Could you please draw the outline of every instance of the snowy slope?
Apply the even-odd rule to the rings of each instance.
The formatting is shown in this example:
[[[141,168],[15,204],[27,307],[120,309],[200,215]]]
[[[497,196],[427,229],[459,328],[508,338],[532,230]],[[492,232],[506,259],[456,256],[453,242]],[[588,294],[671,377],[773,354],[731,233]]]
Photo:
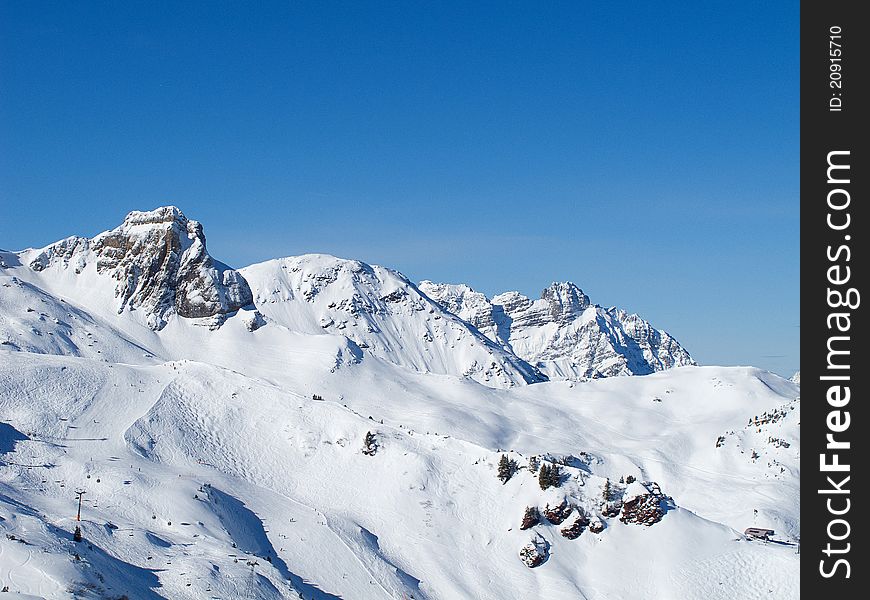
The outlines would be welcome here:
[[[464,284],[439,284],[424,280],[419,286],[422,291],[450,311],[472,324],[485,335],[537,367],[552,379],[577,379],[590,377],[624,375],[642,375],[674,367],[695,364],[688,353],[669,333],[653,327],[639,316],[615,307],[607,309],[592,304],[583,291],[570,282],[554,283],[543,291],[540,299],[534,301],[518,292],[506,292],[490,299]]]
[[[124,240],[108,265],[97,238],[76,238],[43,249],[0,254],[0,535],[0,588],[40,598],[418,598],[712,599],[798,597],[800,404],[798,385],[758,369],[684,366],[642,376],[542,382],[524,360],[482,336],[488,326],[438,305],[401,275],[388,269],[319,254],[278,260],[234,271],[206,256],[201,228],[172,209],[130,216],[111,238]],[[548,302],[550,319],[578,321],[592,308],[580,293],[564,287]],[[752,525],[776,529],[774,543],[746,541],[739,532]],[[76,490],[83,490],[82,542],[74,542]],[[541,489],[540,472],[558,464],[557,485]],[[514,466],[504,484],[497,476],[502,455]],[[540,308],[512,313],[533,321]],[[521,529],[527,510],[540,518]]]
[[[525,597],[582,598],[760,598],[759,580],[783,598],[798,597],[795,546],[746,542],[734,531],[750,525],[772,526],[784,541],[798,537],[798,407],[791,384],[752,369],[689,368],[645,378],[618,378],[573,385],[557,382],[500,391],[457,379],[416,386],[429,376],[409,374],[384,390],[367,384],[384,376],[360,363],[317,386],[325,400],[221,368],[181,360],[147,367],[111,365],[93,360],[4,351],[1,382],[6,447],[0,479],[4,532],[28,543],[4,539],[0,575],[26,593],[66,598],[64,588],[94,586],[99,593],[149,597],[184,598],[304,597],[389,598]],[[617,483],[625,475],[656,483],[669,499],[662,520],[649,527],[602,515],[604,480],[611,480],[614,501],[628,501],[638,488]],[[525,532],[518,529],[526,506],[553,507],[567,499],[574,509],[561,526],[542,523]],[[566,463],[562,485],[543,491],[527,469],[531,455]],[[75,505],[71,491],[86,489],[83,530],[90,547],[70,541]],[[607,524],[599,535],[587,529],[574,541],[559,533],[581,513]],[[519,560],[518,551],[533,539],[547,547],[548,560],[532,570]],[[500,446],[523,467],[504,485],[495,477]],[[785,406],[785,414],[775,422],[746,427],[748,418]],[[373,457],[361,453],[364,433],[375,432],[379,448]],[[719,433],[730,436],[725,446],[715,447]],[[766,442],[773,433],[790,447]]]

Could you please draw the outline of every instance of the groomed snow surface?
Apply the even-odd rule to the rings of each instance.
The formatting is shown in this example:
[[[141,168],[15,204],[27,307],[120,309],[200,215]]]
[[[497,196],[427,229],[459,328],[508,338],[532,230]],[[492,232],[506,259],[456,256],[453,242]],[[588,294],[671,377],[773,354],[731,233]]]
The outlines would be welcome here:
[[[82,598],[529,599],[798,599],[800,385],[758,369],[684,366],[647,375],[536,383],[535,371],[453,314],[442,310],[395,272],[320,256],[285,259],[239,270],[251,286],[255,304],[212,320],[169,316],[158,330],[141,310],[117,310],[116,280],[97,272],[88,251],[31,269],[32,251],[0,255],[0,563],[0,585],[21,598]],[[751,525],[777,530],[771,542],[747,541],[740,532]],[[561,468],[558,485],[541,489],[540,466]],[[526,509],[539,509],[538,523],[521,530]],[[542,562],[530,568],[519,555],[528,546]],[[513,461],[509,479],[498,479],[501,456]],[[84,491],[81,521],[76,522],[76,491]],[[561,532],[585,518],[573,540]],[[639,518],[627,507],[640,504],[650,509]],[[77,525],[84,540],[72,540]],[[369,431],[375,444],[363,447]]]

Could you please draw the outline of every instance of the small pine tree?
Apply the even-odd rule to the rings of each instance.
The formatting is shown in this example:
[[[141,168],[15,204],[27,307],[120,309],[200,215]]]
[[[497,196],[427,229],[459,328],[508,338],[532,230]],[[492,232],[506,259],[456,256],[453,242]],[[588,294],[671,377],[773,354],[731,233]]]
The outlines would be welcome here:
[[[509,459],[506,454],[502,454],[498,466],[498,477],[502,482],[504,484],[511,478],[516,471],[518,467],[517,463],[513,459]]]
[[[549,475],[549,482],[551,487],[559,487],[561,482],[562,472],[560,465],[553,465],[550,470]]]
[[[611,493],[611,485],[608,477],[605,481],[602,494],[604,502],[606,503],[610,501]]]
[[[530,472],[535,473],[538,471],[540,464],[539,460],[537,456],[532,456],[529,460],[528,468]]]
[[[550,471],[551,471],[550,467],[546,462],[540,466],[539,473],[539,484],[542,490],[546,490],[547,488],[551,486]]]
[[[537,507],[526,507],[524,515],[520,528],[521,530],[525,530],[530,528],[540,523],[540,514]]]
[[[498,477],[504,484],[509,479],[508,466],[508,459],[506,455],[502,454],[499,461],[498,468]]]

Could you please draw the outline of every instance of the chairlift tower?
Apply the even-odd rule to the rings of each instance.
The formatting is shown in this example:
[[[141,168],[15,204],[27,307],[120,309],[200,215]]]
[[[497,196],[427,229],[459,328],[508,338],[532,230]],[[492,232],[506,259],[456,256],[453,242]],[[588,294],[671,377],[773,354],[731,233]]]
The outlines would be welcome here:
[[[78,501],[78,508],[76,520],[80,522],[81,520],[81,514],[82,498],[86,491],[82,490],[76,490],[75,493],[77,497]]]

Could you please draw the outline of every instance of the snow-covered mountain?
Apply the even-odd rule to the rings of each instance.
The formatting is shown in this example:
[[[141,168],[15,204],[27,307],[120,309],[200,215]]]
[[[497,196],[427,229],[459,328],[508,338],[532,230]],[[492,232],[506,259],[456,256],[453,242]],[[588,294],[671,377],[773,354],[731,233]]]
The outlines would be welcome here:
[[[345,336],[364,352],[417,371],[467,376],[488,384],[502,386],[543,381],[542,375],[514,354],[482,335],[462,319],[448,312],[419,291],[409,280],[399,273],[386,268],[326,255],[305,255],[269,261],[244,268],[240,271],[254,291],[254,303],[267,320],[284,326],[291,330],[312,334],[328,333]]]
[[[576,287],[557,284],[539,302],[482,297],[480,315],[439,299],[392,270],[318,254],[282,259],[233,270],[208,256],[201,227],[173,208],[129,215],[120,227],[92,238],[71,238],[42,249],[0,253],[0,586],[22,598],[319,599],[667,599],[798,598],[800,406],[798,385],[758,369],[684,366],[642,376],[547,382],[517,354],[519,344],[499,324],[528,332],[574,326],[594,307]],[[643,327],[611,308],[612,325],[639,341]],[[740,532],[750,525],[776,529],[774,544],[747,540]],[[83,491],[80,521],[76,521],[76,491]]]
[[[419,292],[403,275],[389,269],[323,255],[310,255],[269,261],[237,271],[210,257],[201,223],[187,219],[177,207],[162,207],[150,212],[131,212],[119,227],[91,238],[71,237],[43,248],[3,254],[8,265],[18,265],[15,290],[25,287],[32,294],[45,294],[50,305],[53,297],[66,298],[139,339],[152,337],[136,324],[160,332],[176,317],[175,328],[184,328],[191,323],[216,329],[241,309],[251,330],[271,322],[271,329],[284,328],[293,332],[331,337],[358,360],[367,354],[422,372],[464,376],[498,387],[537,382],[546,379],[540,372]],[[57,351],[58,342],[33,334],[40,329],[35,323],[24,333],[8,328],[7,319],[0,317],[0,342],[35,351],[47,342]],[[64,306],[42,317],[63,320]],[[158,344],[174,336],[157,336]],[[110,307],[120,318],[108,313]]]
[[[625,375],[643,375],[670,368],[695,364],[686,350],[666,332],[655,328],[639,316],[614,307],[606,309],[591,303],[589,297],[571,282],[554,283],[543,291],[540,299],[534,301],[515,291],[499,294],[491,299],[464,284],[439,284],[424,280],[418,287],[448,310],[472,324],[486,336],[537,367],[552,379],[574,379],[590,377]]]

